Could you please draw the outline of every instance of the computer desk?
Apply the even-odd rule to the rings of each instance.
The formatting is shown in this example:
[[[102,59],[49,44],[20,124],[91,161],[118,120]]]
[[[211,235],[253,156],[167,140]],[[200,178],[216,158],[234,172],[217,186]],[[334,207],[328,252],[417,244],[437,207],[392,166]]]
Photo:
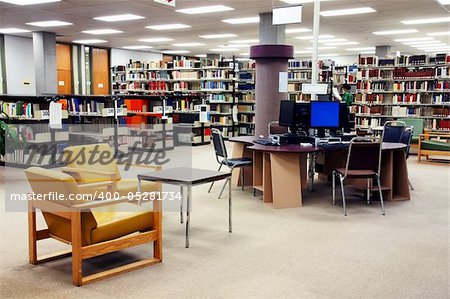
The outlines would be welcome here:
[[[324,149],[319,147],[294,145],[278,146],[265,146],[253,143],[257,138],[253,136],[229,138],[234,143],[233,152],[233,158],[246,157],[253,159],[253,169],[244,169],[245,184],[263,192],[263,203],[272,203],[274,208],[290,208],[302,206],[302,191],[308,188],[312,192],[315,173],[317,171],[327,178],[336,167],[345,167],[348,151],[347,149]],[[405,153],[405,145],[396,143],[383,143],[383,148],[381,174],[381,181],[384,199],[388,201],[409,200],[410,196],[408,182],[408,172]],[[236,172],[233,177],[233,184],[240,185],[240,173]],[[351,185],[366,188],[365,181],[352,181]],[[309,158],[309,170],[306,164]]]

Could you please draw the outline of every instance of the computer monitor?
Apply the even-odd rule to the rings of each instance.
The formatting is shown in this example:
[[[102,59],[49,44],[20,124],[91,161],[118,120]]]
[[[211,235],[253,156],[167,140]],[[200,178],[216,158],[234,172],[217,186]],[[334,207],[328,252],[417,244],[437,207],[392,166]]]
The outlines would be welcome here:
[[[311,115],[311,108],[310,103],[296,103],[295,105],[295,109],[294,120],[296,128],[306,131],[310,128],[311,118],[310,113]]]
[[[279,124],[280,126],[287,127],[291,128],[295,126],[294,116],[295,110],[295,102],[293,101],[281,101],[280,105]]]
[[[340,103],[340,117],[339,115],[340,120],[339,124],[339,128],[344,129],[344,131],[348,131],[351,127],[350,122],[350,113],[349,108],[346,103]]]
[[[339,128],[340,124],[340,102],[318,101],[312,101],[311,104],[311,128],[322,129],[332,129]]]

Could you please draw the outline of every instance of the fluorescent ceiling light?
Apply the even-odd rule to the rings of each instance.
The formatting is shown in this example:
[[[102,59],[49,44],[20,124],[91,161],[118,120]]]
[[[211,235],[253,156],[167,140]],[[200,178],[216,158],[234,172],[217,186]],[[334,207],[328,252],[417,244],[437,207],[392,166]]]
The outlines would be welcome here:
[[[315,38],[312,36],[301,36],[299,37],[295,37],[295,39],[304,40],[312,40]],[[334,38],[334,36],[332,35],[320,35],[319,38],[320,39]]]
[[[210,6],[207,6],[192,8],[176,10],[176,11],[180,13],[191,14],[195,14],[212,13],[217,12],[230,11],[235,9],[233,8],[222,5],[214,5]]]
[[[144,19],[145,17],[137,15],[131,14],[123,14],[119,15],[115,15],[98,17],[94,17],[95,20],[103,21],[108,22],[113,22],[126,21],[133,20]]]
[[[311,32],[311,30],[307,28],[289,28],[291,29],[286,29],[286,33],[302,33]]]
[[[434,40],[434,38],[432,37],[422,37],[420,38],[412,38],[398,39],[394,39],[395,42],[406,42],[423,41],[427,41]]]
[[[161,25],[156,25],[146,26],[147,29],[158,30],[169,30],[182,29],[191,28],[191,26],[183,24],[165,24]]]
[[[34,22],[26,23],[27,25],[41,27],[51,27],[66,26],[73,25],[73,23],[66,22],[54,20],[52,21],[48,21]]]
[[[428,41],[415,41],[405,42],[402,44],[407,45],[412,45],[423,44],[427,44],[435,42],[441,42],[437,40],[430,40],[432,41],[426,40]]]
[[[443,5],[450,5],[450,0],[438,0],[439,3]]]
[[[214,34],[210,35],[202,35],[198,36],[201,38],[208,39],[217,39],[224,38],[237,37],[237,35],[233,34]]]
[[[151,38],[139,39],[139,41],[144,42],[153,43],[164,42],[173,41],[173,39],[164,37],[154,37],[156,38]]]
[[[153,48],[152,46],[142,45],[137,45],[135,46],[127,46],[123,47],[123,49],[136,50],[152,49]]]
[[[239,50],[236,48],[216,48],[214,49],[208,49],[212,52],[235,52]]]
[[[187,54],[191,52],[187,50],[166,50],[168,51],[164,51],[164,53],[169,54]]]
[[[74,40],[73,43],[82,44],[93,44],[104,43],[108,42],[106,40],[96,39],[84,39],[82,40]]]
[[[173,46],[178,47],[191,47],[202,46],[206,45],[202,43],[192,42],[190,43],[179,43],[173,44]]]
[[[443,36],[450,35],[450,31],[445,31],[447,32],[439,32],[429,33],[426,35],[431,36]]]
[[[319,46],[318,49],[320,50],[333,49],[337,48],[334,46]],[[304,49],[308,50],[312,50],[314,49],[310,47],[308,47]]]
[[[360,43],[358,42],[351,41],[347,42],[337,42],[329,43],[325,43],[326,46],[334,46],[351,45],[356,45]]]
[[[285,3],[292,4],[299,4],[312,3],[316,1],[314,0],[282,0],[280,1]],[[320,2],[330,1],[332,0],[320,0]]]
[[[300,51],[295,51],[295,54],[308,54],[314,52],[310,50],[302,50]]]
[[[207,54],[199,54],[195,55],[196,57],[201,58],[207,58]]]
[[[56,2],[60,2],[62,0],[0,0],[0,2],[2,2],[19,5],[29,5],[40,4]]]
[[[444,48],[449,47],[447,44],[443,43],[441,44],[435,44],[427,46],[416,46],[413,48],[417,48],[422,50],[429,49],[434,49],[438,48],[440,49]]]
[[[371,13],[373,13],[377,11],[369,7],[361,7],[359,8],[344,9],[338,10],[334,10],[324,11],[320,12],[320,15],[325,17],[334,16],[341,16],[358,14]]]
[[[450,17],[444,17],[440,18],[434,18],[424,19],[406,20],[402,21],[402,23],[407,25],[418,24],[424,24],[441,23],[450,22]]]
[[[372,34],[379,35],[386,35],[403,34],[412,33],[416,33],[419,31],[415,29],[405,29],[403,30],[396,30],[382,31],[372,32]]]
[[[221,21],[230,24],[244,24],[255,23],[259,23],[260,19],[259,16],[257,17],[249,17],[245,18],[227,19]]]
[[[247,48],[251,47],[251,45],[245,44],[235,44],[231,45],[220,45],[217,47],[222,48]]]
[[[123,31],[112,29],[93,29],[95,30],[90,30],[82,31],[83,33],[95,35],[113,34],[123,33]]]
[[[345,39],[342,39],[342,38],[340,39],[319,39],[319,43],[323,43],[338,42],[345,42],[349,40]],[[313,40],[309,41],[312,42],[313,42]]]
[[[0,28],[0,33],[3,34],[13,34],[22,33],[26,33],[30,32],[29,30],[16,28]]]
[[[351,48],[345,49],[348,51],[371,51],[377,49],[374,47],[362,47],[360,48]]]
[[[430,50],[426,50],[423,52],[432,53],[441,53],[439,54],[446,53],[450,53],[450,48],[446,48],[448,49],[438,49]]]
[[[259,39],[251,39],[247,40],[235,40],[229,41],[230,43],[235,44],[254,44],[259,43]]]

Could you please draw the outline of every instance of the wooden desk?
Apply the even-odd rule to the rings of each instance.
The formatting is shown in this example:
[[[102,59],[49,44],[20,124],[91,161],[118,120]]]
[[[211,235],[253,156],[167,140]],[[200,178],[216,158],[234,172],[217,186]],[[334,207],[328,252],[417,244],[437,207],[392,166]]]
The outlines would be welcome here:
[[[253,170],[244,172],[245,182],[264,193],[263,198],[264,203],[273,203],[274,208],[300,207],[302,203],[302,191],[307,185],[307,155],[311,156],[310,163],[310,183],[312,187],[314,176],[314,169],[323,174],[330,175],[332,171],[339,167],[345,167],[348,150],[325,149],[318,147],[303,147],[298,145],[278,146],[265,146],[252,143],[258,138],[252,136],[231,138],[229,142],[234,142],[233,158],[244,157],[253,158]],[[405,153],[405,145],[396,143],[383,143],[383,148],[381,172],[381,179],[385,200],[389,201],[410,200],[408,181],[408,172]],[[240,185],[240,175],[236,172],[233,182]],[[357,187],[358,182],[354,182]]]

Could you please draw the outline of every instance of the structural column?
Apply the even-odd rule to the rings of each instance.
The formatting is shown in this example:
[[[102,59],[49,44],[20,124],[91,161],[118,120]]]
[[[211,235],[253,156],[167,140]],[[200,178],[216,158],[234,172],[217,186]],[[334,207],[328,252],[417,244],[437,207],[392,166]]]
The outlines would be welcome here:
[[[255,84],[256,94],[256,101],[255,132],[256,136],[262,135],[268,137],[268,124],[272,121],[278,121],[279,117],[280,101],[289,99],[287,92],[279,92],[279,76],[280,72],[288,72],[288,60],[294,58],[294,50],[293,46],[283,45],[286,40],[285,25],[272,26],[272,13],[260,14],[260,45],[251,47],[250,52],[250,58],[256,60],[256,80]]]
[[[34,32],[33,35],[34,61],[35,69],[36,91],[37,94],[55,94],[58,92],[57,81],[57,73],[56,50],[56,36],[54,33],[42,32]]]
[[[390,56],[391,50],[391,46],[377,46],[376,49],[376,56],[381,58]]]

